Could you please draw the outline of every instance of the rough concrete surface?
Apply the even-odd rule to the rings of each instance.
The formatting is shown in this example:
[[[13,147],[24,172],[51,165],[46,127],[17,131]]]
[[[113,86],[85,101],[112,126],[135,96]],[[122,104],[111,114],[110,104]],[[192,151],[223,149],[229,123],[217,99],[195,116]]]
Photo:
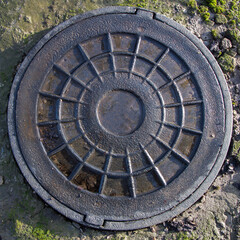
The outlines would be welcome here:
[[[0,240],[23,239],[35,239],[39,240],[62,239],[148,239],[240,239],[240,129],[239,124],[240,116],[240,1],[220,0],[197,1],[193,0],[169,1],[153,0],[149,1],[141,0],[124,0],[118,1],[110,0],[0,0],[0,136]],[[11,152],[7,131],[7,122],[6,118],[8,98],[12,81],[20,63],[29,51],[51,28],[73,16],[90,10],[111,5],[124,5],[142,7],[161,13],[184,25],[194,34],[201,39],[212,52],[218,61],[225,74],[232,96],[234,123],[232,142],[225,162],[216,180],[205,195],[189,209],[177,217],[167,222],[141,230],[124,232],[105,232],[84,227],[65,218],[49,207],[36,195],[25,181],[19,170]]]

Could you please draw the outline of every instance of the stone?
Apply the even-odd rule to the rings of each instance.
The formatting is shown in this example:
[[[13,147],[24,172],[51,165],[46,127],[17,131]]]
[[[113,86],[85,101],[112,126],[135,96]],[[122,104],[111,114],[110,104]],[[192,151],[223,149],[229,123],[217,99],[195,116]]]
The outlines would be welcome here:
[[[236,48],[232,48],[230,49],[229,49],[227,53],[231,56],[234,57],[236,57],[237,53],[237,49]]]
[[[217,26],[216,30],[220,33],[218,34],[224,35],[225,33],[228,29],[225,25],[219,25],[220,26]]]
[[[32,20],[30,16],[24,16],[23,20],[28,23],[32,23]]]
[[[236,157],[240,163],[240,141],[236,141],[236,139],[233,143],[232,155]]]
[[[219,42],[217,41],[213,41],[210,46],[210,51],[212,52],[216,52],[220,51],[219,44]]]
[[[77,222],[72,222],[72,224],[75,228],[80,229],[81,229],[81,228],[80,224],[76,223]]]
[[[239,42],[240,44],[240,29],[239,31],[236,27],[235,29],[230,29],[226,32],[226,36],[230,39],[231,39],[231,41],[235,44],[236,44],[240,45]]]
[[[222,42],[221,43],[222,50],[223,49],[225,50],[231,48],[232,46],[232,45],[231,41],[227,38],[223,38]]]
[[[0,176],[0,185],[3,185],[4,184],[4,180],[3,176]]]
[[[228,54],[226,53],[225,53],[219,57],[218,62],[222,69],[225,73],[228,72],[233,72],[235,70],[236,64],[236,59]]]
[[[216,14],[215,17],[215,22],[218,24],[223,24],[227,23],[227,18],[222,14]]]

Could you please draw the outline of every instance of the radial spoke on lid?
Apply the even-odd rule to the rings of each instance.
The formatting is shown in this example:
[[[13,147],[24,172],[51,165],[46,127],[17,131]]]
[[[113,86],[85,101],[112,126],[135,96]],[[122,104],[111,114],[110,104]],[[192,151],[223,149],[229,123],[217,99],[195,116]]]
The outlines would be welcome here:
[[[56,99],[60,99],[66,101],[76,103],[78,103],[78,101],[74,99],[61,96],[51,93],[40,91],[39,90],[39,94],[43,96]]]
[[[167,49],[161,54],[159,58],[155,64],[151,69],[146,76],[146,78],[144,80],[145,82],[146,80],[153,72],[158,66],[163,59],[168,53],[169,52],[169,48],[165,48]]]
[[[38,122],[37,126],[38,124],[38,126],[49,125],[63,123],[73,122],[84,118],[68,118],[70,119],[66,119],[56,120],[48,121]]]
[[[109,170],[112,159],[111,152],[112,152],[111,148],[108,155],[106,155],[105,162],[103,170],[105,174],[103,174],[100,181],[99,189],[98,193],[99,191],[99,194],[102,194],[104,190],[104,188],[106,184],[107,178],[107,174]]]
[[[181,129],[185,131],[199,135],[201,135],[203,132],[201,130],[193,129],[182,126],[177,125],[170,123],[162,121],[156,121],[157,123],[162,124],[166,126],[173,127],[171,128]]]
[[[86,60],[87,61],[88,61],[94,71],[97,76],[98,80],[102,83],[103,83],[103,81],[99,73],[94,64],[91,60],[88,55],[84,50],[80,44],[77,45],[79,50]]]
[[[150,163],[156,175],[163,186],[166,186],[167,184],[163,176],[158,168],[156,167],[152,158],[146,149],[144,149],[144,148],[140,143],[140,146],[149,163]]]
[[[126,168],[127,172],[129,175],[129,189],[130,195],[134,198],[136,198],[136,191],[134,179],[132,175],[132,166],[131,159],[129,155],[128,149],[126,147],[126,159],[125,157],[126,164]]]
[[[191,71],[188,71],[175,78],[174,79],[175,83],[176,82],[187,77],[191,74]]]
[[[178,81],[184,78],[189,76],[191,73],[191,71],[188,71],[175,78],[173,79],[172,80],[171,78],[168,74],[168,78],[170,78],[171,80],[171,81],[161,86],[157,89],[157,91],[161,91],[160,90],[170,86],[173,84],[174,84],[174,82]],[[164,71],[165,73],[166,75],[166,71]]]
[[[180,154],[174,149],[166,143],[159,138],[155,136],[151,135],[153,138],[161,144],[163,145],[176,155],[181,161],[187,165],[190,163],[190,160]]]
[[[110,33],[108,33],[107,36],[108,43],[110,54],[111,61],[112,65],[112,70],[115,77],[116,71],[115,56],[114,57],[113,51],[113,47],[112,38]]]
[[[71,173],[68,177],[69,182],[70,181],[76,177],[79,173],[84,165],[84,164],[89,158],[93,153],[95,151],[94,148],[91,148],[88,152],[84,157],[82,161],[83,162],[79,162],[76,167],[75,167]]]
[[[47,156],[48,154],[48,157],[50,157],[54,155],[65,148],[66,147],[66,143],[63,144],[57,147],[49,152],[48,152]]]
[[[77,78],[73,76],[71,77],[72,79],[73,80],[78,83],[83,87],[89,91],[91,91],[93,90],[89,87],[83,82]]]
[[[164,107],[168,108],[181,106],[181,105],[185,106],[190,105],[200,104],[204,102],[201,100],[194,100],[192,101],[186,101],[181,103],[177,103],[167,104],[162,107]]]
[[[141,41],[141,36],[138,36],[138,37],[135,48],[134,54],[132,58],[132,63],[129,74],[132,74],[136,61],[136,54],[138,54],[139,48]]]
[[[53,65],[54,67],[55,68],[63,73],[69,77],[71,77],[71,74],[68,72],[63,68],[57,64],[56,63]]]

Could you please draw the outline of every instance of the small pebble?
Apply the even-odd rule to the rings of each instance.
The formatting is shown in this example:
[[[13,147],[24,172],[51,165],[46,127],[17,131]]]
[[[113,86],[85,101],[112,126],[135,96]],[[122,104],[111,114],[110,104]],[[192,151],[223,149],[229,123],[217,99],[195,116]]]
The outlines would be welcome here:
[[[32,23],[31,17],[29,16],[24,16],[24,18],[23,18],[25,22],[30,23]]]
[[[4,180],[3,176],[0,176],[0,185],[3,185],[4,184]],[[1,239],[0,238],[0,240],[1,240]]]
[[[75,228],[80,229],[80,225],[78,223],[74,222],[72,222],[72,224]]]
[[[226,172],[230,173],[234,173],[234,168],[233,164],[229,164],[228,169],[228,171]]]
[[[221,227],[224,228],[226,227],[225,223],[222,221],[220,221],[218,222]]]
[[[232,43],[231,42],[228,38],[224,38],[221,43],[221,47],[224,49],[228,49],[232,47]]]

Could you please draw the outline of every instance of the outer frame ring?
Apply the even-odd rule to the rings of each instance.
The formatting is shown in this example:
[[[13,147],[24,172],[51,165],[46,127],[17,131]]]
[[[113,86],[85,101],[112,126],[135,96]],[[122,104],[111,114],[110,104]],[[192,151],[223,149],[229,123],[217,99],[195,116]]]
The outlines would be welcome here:
[[[18,143],[15,126],[15,108],[14,104],[17,96],[17,93],[21,79],[32,60],[45,44],[55,35],[78,21],[97,15],[121,13],[126,14],[134,14],[139,9],[128,7],[107,7],[109,8],[100,9],[88,12],[74,17],[56,27],[43,37],[33,49],[32,49],[24,60],[14,79],[10,95],[8,107],[8,132],[12,149],[15,158],[19,160],[17,162],[21,171],[31,186],[46,203],[67,217],[84,225],[96,228],[112,230],[126,230],[142,228],[167,220],[177,215],[188,208],[201,196],[205,193],[216,177],[226,156],[229,145],[230,144],[232,128],[232,107],[230,94],[223,74],[215,59],[207,48],[198,38],[193,35],[184,27],[172,20],[159,14],[155,14],[153,18],[155,20],[161,21],[185,36],[199,49],[215,73],[222,91],[224,104],[225,116],[225,134],[222,147],[219,152],[213,167],[210,172],[206,177],[202,177],[202,182],[200,186],[195,186],[194,190],[189,188],[190,196],[182,201],[172,209],[155,216],[135,221],[106,221],[104,227],[91,224],[85,219],[83,215],[76,212],[67,207],[54,198],[43,188],[32,174],[25,162]],[[144,10],[144,13],[147,15],[152,12]]]

